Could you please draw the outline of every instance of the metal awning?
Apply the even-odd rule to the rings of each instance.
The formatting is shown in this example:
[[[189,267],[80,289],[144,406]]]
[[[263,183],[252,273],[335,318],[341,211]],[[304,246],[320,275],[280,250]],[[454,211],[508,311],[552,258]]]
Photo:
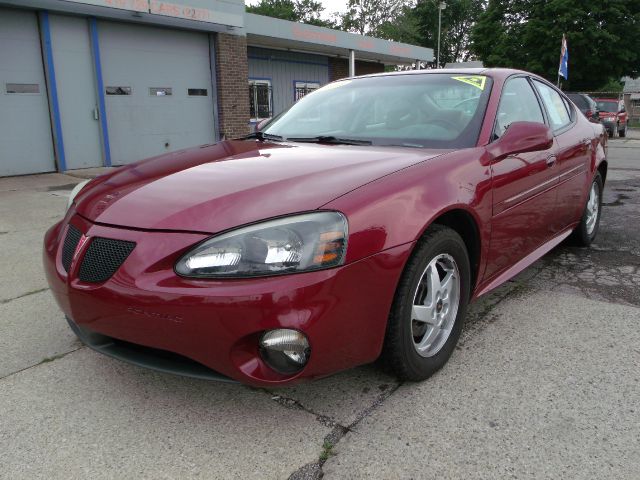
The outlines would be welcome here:
[[[432,62],[434,57],[433,49],[330,29],[301,23],[288,21],[254,14],[245,13],[245,28],[248,45],[263,47],[322,54],[348,58],[350,51],[354,51],[357,59],[378,62],[386,64],[407,64],[418,60]]]

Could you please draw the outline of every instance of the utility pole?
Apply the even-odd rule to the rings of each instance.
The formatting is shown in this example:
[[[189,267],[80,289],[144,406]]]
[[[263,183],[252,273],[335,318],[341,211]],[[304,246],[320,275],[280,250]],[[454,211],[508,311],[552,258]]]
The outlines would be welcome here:
[[[446,7],[446,3],[442,0],[438,5],[438,32],[437,53],[437,68],[440,68],[440,48],[441,28],[441,16],[442,12]]]

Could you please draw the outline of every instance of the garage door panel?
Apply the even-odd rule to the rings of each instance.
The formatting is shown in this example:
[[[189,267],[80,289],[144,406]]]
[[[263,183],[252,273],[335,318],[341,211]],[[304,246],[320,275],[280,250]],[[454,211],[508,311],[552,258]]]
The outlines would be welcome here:
[[[55,165],[47,95],[43,67],[39,33],[36,14],[32,12],[0,9],[0,176],[27,174],[54,171]],[[9,93],[13,91],[29,90],[33,91],[33,85],[37,85],[37,93]]]
[[[211,91],[209,40],[207,34],[140,26],[133,29],[129,26],[110,22],[101,22],[98,26],[105,88],[118,86],[130,88],[130,95],[106,95],[106,105],[113,165],[124,164],[163,153],[214,141],[213,106]],[[188,95],[188,88],[207,89],[207,95],[195,97]],[[150,88],[171,88],[171,94],[159,96],[153,94]]]
[[[65,148],[66,165],[68,169],[76,169],[103,166],[99,120],[96,115],[97,97],[88,22],[86,18],[50,15],[50,24],[53,46],[53,56],[56,69],[57,87]]]

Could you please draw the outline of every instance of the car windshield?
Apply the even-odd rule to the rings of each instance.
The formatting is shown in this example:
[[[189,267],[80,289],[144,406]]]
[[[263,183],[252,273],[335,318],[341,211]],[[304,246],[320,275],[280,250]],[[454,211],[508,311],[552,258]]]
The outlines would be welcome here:
[[[482,123],[492,83],[489,77],[479,75],[439,74],[413,74],[366,77],[334,82],[304,97],[271,123],[263,131],[263,135],[274,135],[290,141],[310,141],[342,143],[438,148],[463,148],[475,146]]]
[[[618,111],[618,103],[615,101],[597,101],[598,110],[602,112],[617,113]]]

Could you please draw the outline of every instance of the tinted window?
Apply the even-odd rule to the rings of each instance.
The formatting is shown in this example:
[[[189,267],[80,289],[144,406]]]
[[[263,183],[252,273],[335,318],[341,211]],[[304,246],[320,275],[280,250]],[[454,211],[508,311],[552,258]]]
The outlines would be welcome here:
[[[544,118],[538,100],[527,79],[523,77],[519,77],[508,80],[503,90],[497,114],[495,133],[495,137],[500,137],[511,123],[518,121],[527,121],[531,122],[544,123]]]
[[[209,94],[208,93],[207,89],[203,88],[188,88],[188,96],[206,96]]]
[[[332,83],[304,96],[278,119],[270,124],[264,133],[279,135],[286,138],[328,136],[368,141],[375,145],[399,145],[411,147],[448,148],[462,148],[475,146],[491,89],[491,78],[480,75],[435,74],[418,74],[392,75],[344,80]]]
[[[553,130],[557,130],[571,123],[571,117],[559,93],[549,86],[538,81],[534,80],[537,89],[541,96],[549,117],[550,123]]]
[[[566,98],[562,97],[562,100],[565,105],[565,107],[569,113],[570,118],[573,120],[575,117],[575,110],[574,108]]]
[[[616,113],[618,112],[618,102],[616,101],[597,101],[597,106],[599,111],[603,112]]]
[[[589,107],[589,103],[588,102],[585,98],[580,95],[576,94],[567,94],[567,95],[572,102],[581,109],[586,111]]]

